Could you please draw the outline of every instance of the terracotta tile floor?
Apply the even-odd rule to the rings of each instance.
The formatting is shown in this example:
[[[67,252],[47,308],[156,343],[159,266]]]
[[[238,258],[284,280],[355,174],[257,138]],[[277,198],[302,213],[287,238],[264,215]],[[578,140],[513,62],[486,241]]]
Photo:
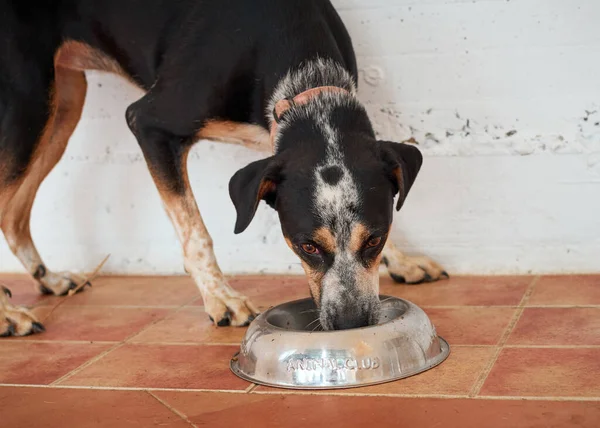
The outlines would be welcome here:
[[[462,428],[529,427],[600,427],[600,275],[576,275],[572,276],[453,277],[450,281],[404,287],[382,277],[381,293],[406,298],[421,306],[431,317],[440,335],[447,339],[453,349],[448,360],[436,368],[414,377],[382,385],[341,391],[296,392],[253,385],[230,374],[228,364],[244,333],[243,329],[213,328],[205,313],[195,287],[187,277],[106,277],[95,280],[94,287],[68,300],[45,321],[47,332],[29,338],[0,338],[0,427],[22,427],[219,426],[305,427],[310,426],[394,426]],[[231,284],[263,307],[309,295],[303,277],[232,277]],[[38,296],[28,279],[19,275],[0,275],[0,281],[12,289],[14,301],[32,307],[40,317],[45,317],[58,299]]]

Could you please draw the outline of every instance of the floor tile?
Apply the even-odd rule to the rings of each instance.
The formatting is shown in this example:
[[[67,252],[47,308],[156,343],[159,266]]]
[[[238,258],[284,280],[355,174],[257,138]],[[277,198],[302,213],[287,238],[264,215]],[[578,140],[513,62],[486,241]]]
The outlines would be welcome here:
[[[160,426],[177,428],[190,427],[187,423],[145,391],[114,391],[42,388],[0,387],[0,408],[2,408],[2,426],[17,428],[23,427],[50,428],[76,427],[81,428],[92,428],[139,427]]]
[[[97,307],[93,306],[70,306],[65,304],[57,308],[43,323],[46,328],[44,333],[25,337],[20,340],[77,340],[100,341],[121,341],[133,335],[156,320],[163,319],[171,309],[153,308]],[[44,306],[33,310],[40,320],[44,320],[52,308]]]
[[[35,343],[19,341],[3,340],[0,344],[0,383],[9,384],[49,384],[63,376],[87,361],[108,349],[112,345],[102,344],[80,344],[58,343]]]
[[[341,394],[397,394],[420,395],[467,395],[483,370],[492,358],[494,349],[490,347],[463,347],[451,345],[451,353],[447,360],[440,365],[430,370],[411,377],[379,385],[335,391]],[[281,392],[283,389],[260,386],[255,391],[270,392]],[[320,392],[315,391],[318,395]]]
[[[552,397],[600,397],[600,348],[574,349],[544,348],[506,348],[501,353],[496,363],[488,377],[480,393],[485,396],[529,396]]]
[[[499,341],[513,316],[515,315],[516,309],[510,308],[487,307],[487,308],[465,306],[457,308],[443,308],[429,307],[423,308],[433,323],[439,335],[454,345],[496,345]]]
[[[243,338],[247,328],[229,327],[224,328],[215,326],[201,307],[187,307],[172,314],[163,320],[157,323],[131,339],[131,342],[140,343],[147,343],[151,342],[158,343],[213,343],[239,345]]]
[[[250,298],[254,304],[264,311],[272,306],[289,301],[306,298],[310,297],[308,285],[306,278],[300,275],[292,276],[281,276],[269,275],[257,276],[251,275],[245,276],[228,277],[229,284],[236,290]],[[198,305],[203,305],[201,297],[193,304]]]
[[[600,345],[600,308],[526,308],[507,342],[511,345]]]
[[[449,280],[414,285],[396,284],[387,276],[382,276],[380,287],[380,293],[404,298],[420,306],[451,306],[455,305],[482,306],[514,306],[519,304],[525,292],[534,277],[526,276],[491,276],[487,277],[477,276],[454,276]]]
[[[556,276],[546,276],[539,279],[529,300],[527,305],[600,305],[600,275],[558,275]]]
[[[86,289],[85,292],[79,293],[68,300],[64,305],[74,305],[141,306],[179,306],[190,301],[200,293],[189,276],[148,277],[138,276],[117,277],[113,276],[97,278],[93,283],[93,287]]]
[[[495,428],[526,428],[539,427],[567,428],[571,427],[596,428],[600,415],[600,406],[594,402],[562,402],[448,399],[382,397],[352,397],[348,396],[295,394],[236,394],[175,392],[158,391],[154,393],[175,409],[184,414],[197,426],[249,426],[299,428],[310,427],[364,427],[369,426],[394,427]]]
[[[4,285],[10,290],[12,295],[11,302],[15,305],[22,305],[30,307],[32,306],[53,305],[60,299],[54,296],[50,296],[39,294],[38,286],[30,276],[23,274],[10,274],[2,273],[0,276],[0,284]]]
[[[146,345],[138,344],[122,346],[81,371],[72,377],[66,379],[60,384],[73,385],[154,388],[182,388],[205,389],[242,390],[248,387],[249,383],[238,378],[229,371],[229,360],[240,347],[234,346],[159,345]]]

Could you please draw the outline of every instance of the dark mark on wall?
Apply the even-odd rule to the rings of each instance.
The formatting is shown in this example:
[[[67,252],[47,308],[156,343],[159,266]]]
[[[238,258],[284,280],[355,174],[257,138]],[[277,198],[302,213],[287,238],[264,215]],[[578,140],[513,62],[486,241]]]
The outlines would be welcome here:
[[[430,140],[434,141],[434,142],[439,144],[440,142],[435,136],[433,133],[428,132],[427,134],[426,132],[425,138]]]
[[[506,137],[510,137],[516,134],[518,132],[514,129],[509,131],[505,133]]]
[[[585,111],[585,117],[583,119],[584,121],[588,121],[589,117],[594,114],[597,113],[597,110],[590,111],[586,110]]]

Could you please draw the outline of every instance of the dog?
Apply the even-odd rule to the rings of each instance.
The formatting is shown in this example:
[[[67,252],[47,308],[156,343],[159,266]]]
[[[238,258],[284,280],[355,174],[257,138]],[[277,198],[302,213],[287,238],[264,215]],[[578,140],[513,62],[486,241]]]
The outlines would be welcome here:
[[[241,169],[231,179],[228,190],[237,214],[234,233],[244,232],[262,200],[277,211],[286,243],[299,258],[307,276],[310,292],[319,310],[320,324],[326,330],[353,328],[376,323],[380,312],[378,267],[383,261],[394,280],[409,283],[437,280],[448,276],[441,266],[426,257],[405,256],[389,240],[394,208],[401,208],[422,164],[422,155],[415,145],[377,140],[368,115],[356,96],[358,70],[350,36],[333,6],[326,0],[207,0],[203,1],[57,0],[34,5],[21,0],[9,0],[0,5],[0,183],[0,226],[12,251],[35,281],[41,293],[64,295],[81,280],[74,273],[50,271],[33,244],[29,224],[32,205],[39,185],[60,159],[79,120],[86,95],[86,70],[99,70],[119,74],[146,92],[144,96],[126,108],[125,117],[141,148],[152,177],[182,245],[185,268],[200,289],[206,311],[216,326],[245,326],[259,313],[249,300],[229,286],[215,259],[212,240],[203,222],[188,181],[187,156],[195,140],[210,139],[273,153]],[[0,296],[0,335],[21,336],[45,330],[29,310],[11,305],[7,288]]]

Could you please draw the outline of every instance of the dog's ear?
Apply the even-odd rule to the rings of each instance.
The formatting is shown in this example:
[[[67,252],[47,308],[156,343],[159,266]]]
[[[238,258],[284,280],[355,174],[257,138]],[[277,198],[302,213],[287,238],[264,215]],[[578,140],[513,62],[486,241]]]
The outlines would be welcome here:
[[[237,216],[234,232],[236,234],[243,232],[248,226],[252,220],[254,216],[260,201],[265,200],[267,204],[274,208],[276,196],[276,190],[279,177],[280,166],[274,156],[254,162],[236,172],[229,182],[229,193],[236,210]]]
[[[382,159],[387,168],[387,172],[395,186],[396,191],[399,195],[396,207],[396,210],[400,210],[412,185],[413,184],[420,169],[423,161],[422,155],[419,150],[414,145],[402,143],[397,143],[385,141],[379,141]]]

